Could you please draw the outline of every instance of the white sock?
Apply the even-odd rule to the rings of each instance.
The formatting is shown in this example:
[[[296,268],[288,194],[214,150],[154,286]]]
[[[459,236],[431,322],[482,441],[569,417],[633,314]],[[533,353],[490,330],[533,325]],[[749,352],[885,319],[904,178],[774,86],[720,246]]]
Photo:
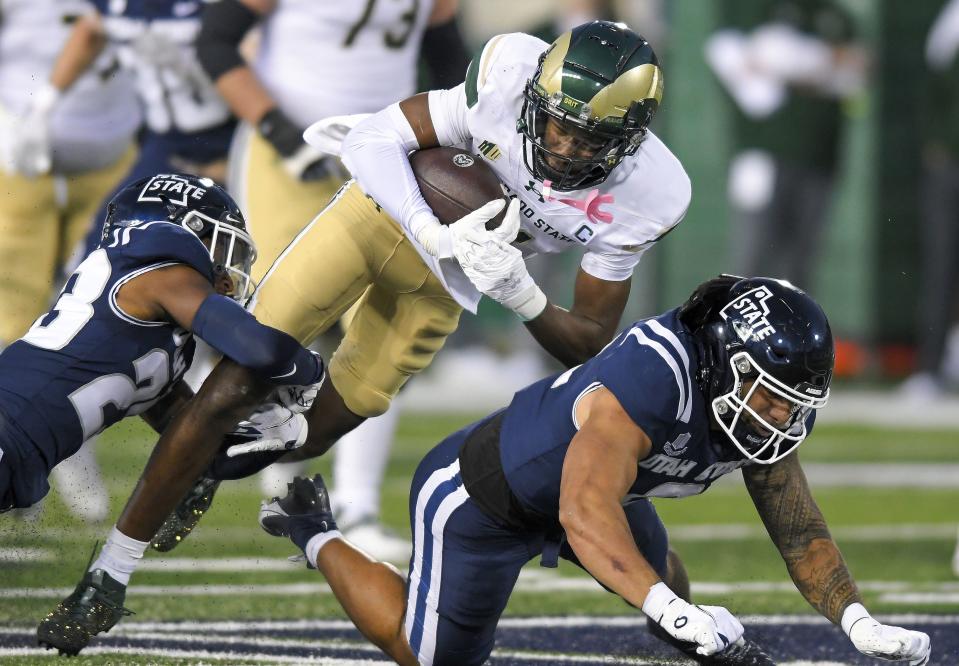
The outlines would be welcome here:
[[[342,534],[337,530],[331,530],[326,532],[322,532],[315,535],[307,542],[304,552],[309,562],[312,566],[316,567],[316,559],[322,547],[334,539],[343,539]]]
[[[338,520],[344,526],[365,516],[379,516],[380,491],[399,419],[400,408],[394,403],[387,412],[380,416],[369,419],[340,439],[334,449],[332,505]]]
[[[96,561],[92,564],[89,570],[103,569],[115,580],[126,586],[150,542],[139,541],[125,535],[114,526]]]

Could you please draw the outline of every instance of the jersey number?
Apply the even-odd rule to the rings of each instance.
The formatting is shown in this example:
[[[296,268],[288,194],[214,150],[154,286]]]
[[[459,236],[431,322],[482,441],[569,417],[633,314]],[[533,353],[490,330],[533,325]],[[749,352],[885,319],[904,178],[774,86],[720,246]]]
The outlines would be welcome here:
[[[419,8],[419,0],[413,0],[410,8],[400,15],[398,31],[395,35],[392,29],[385,31],[383,37],[384,44],[390,49],[400,49],[404,47],[410,36],[414,27]],[[364,10],[360,18],[349,30],[343,43],[344,48],[352,46],[358,34],[371,18],[377,0],[367,0]]]
[[[23,339],[30,344],[47,350],[59,350],[66,346],[82,329],[93,316],[94,310],[92,304],[102,293],[111,275],[111,266],[105,250],[99,249],[92,253],[80,265],[60,296],[51,312],[38,318]],[[42,323],[52,314],[54,318],[46,323]]]
[[[102,430],[107,422],[107,409],[112,408],[119,417],[138,414],[149,408],[167,385],[169,381],[169,355],[164,349],[154,349],[133,362],[136,381],[124,374],[118,373],[99,377],[71,393],[69,398],[74,407],[82,427],[84,440],[88,439]]]

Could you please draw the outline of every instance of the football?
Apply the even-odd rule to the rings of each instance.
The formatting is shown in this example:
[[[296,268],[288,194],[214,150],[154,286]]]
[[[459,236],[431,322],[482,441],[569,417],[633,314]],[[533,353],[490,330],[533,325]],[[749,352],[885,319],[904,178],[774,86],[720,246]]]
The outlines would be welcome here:
[[[424,198],[442,224],[449,225],[495,198],[506,198],[495,172],[479,158],[462,149],[447,147],[436,147],[415,151],[410,157],[411,167]],[[502,221],[505,210],[486,224],[487,229],[495,229]]]

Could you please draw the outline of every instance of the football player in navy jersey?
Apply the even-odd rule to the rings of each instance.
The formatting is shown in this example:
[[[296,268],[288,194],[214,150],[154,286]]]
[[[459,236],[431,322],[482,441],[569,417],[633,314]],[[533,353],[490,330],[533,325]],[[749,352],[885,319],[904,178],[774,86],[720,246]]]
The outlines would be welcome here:
[[[109,204],[100,246],[79,265],[50,312],[39,318],[25,335],[0,353],[0,511],[33,505],[47,493],[50,469],[76,452],[83,442],[128,415],[140,415],[160,433],[192,394],[181,379],[194,357],[194,334],[236,362],[251,369],[265,386],[285,387],[275,393],[278,404],[262,412],[246,439],[276,437],[293,446],[304,439],[306,421],[290,396],[299,397],[305,392],[287,387],[315,387],[326,376],[323,361],[286,334],[258,323],[238,302],[251,292],[249,270],[256,253],[240,210],[225,191],[208,178],[163,174],[140,180],[121,191]],[[132,538],[123,516],[75,592],[40,624],[39,641],[73,654],[95,633],[111,626],[121,615],[126,581],[148,543]],[[194,479],[168,476],[169,491],[184,495]],[[177,452],[182,457],[207,455],[188,450]]]
[[[493,649],[495,628],[522,567],[538,554],[548,566],[561,557],[586,569],[599,583],[645,613],[654,630],[699,663],[770,665],[772,660],[743,638],[743,626],[725,607],[692,605],[684,572],[668,551],[667,533],[649,498],[677,498],[704,492],[718,478],[741,467],[747,489],[797,588],[815,609],[842,628],[860,653],[917,666],[929,663],[930,645],[927,634],[878,623],[869,615],[809,489],[795,450],[813,429],[815,410],[827,404],[834,357],[832,336],[824,313],[809,296],[784,281],[723,276],[702,284],[682,307],[631,325],[587,363],[537,382],[517,393],[506,408],[450,436],[425,456],[414,476],[409,505],[414,544],[408,583],[393,569],[355,549],[337,531],[322,479],[295,479],[288,496],[263,505],[259,522],[271,534],[288,535],[323,576],[359,630],[400,664],[483,664]]]

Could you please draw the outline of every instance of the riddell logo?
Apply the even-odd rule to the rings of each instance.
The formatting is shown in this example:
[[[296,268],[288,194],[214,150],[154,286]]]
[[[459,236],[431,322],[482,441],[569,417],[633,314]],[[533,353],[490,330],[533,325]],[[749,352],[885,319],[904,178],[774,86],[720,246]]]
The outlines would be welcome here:
[[[777,331],[767,320],[769,312],[767,301],[772,295],[766,287],[757,287],[739,297],[721,310],[720,314],[724,320],[730,321],[732,327],[741,340],[745,341],[751,338],[756,341],[760,341]]]
[[[180,176],[171,174],[158,174],[148,181],[138,197],[138,201],[151,202],[162,202],[166,201],[181,206],[187,206],[188,198],[192,198],[197,200],[202,199],[207,190],[193,185],[186,179]],[[162,198],[159,193],[163,193]]]

